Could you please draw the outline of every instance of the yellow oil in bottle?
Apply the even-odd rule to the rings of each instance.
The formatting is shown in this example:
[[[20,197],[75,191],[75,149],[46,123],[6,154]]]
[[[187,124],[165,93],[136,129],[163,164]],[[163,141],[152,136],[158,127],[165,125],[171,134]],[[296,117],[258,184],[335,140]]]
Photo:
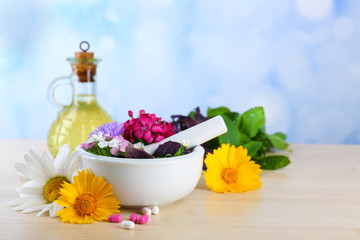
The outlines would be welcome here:
[[[68,143],[72,152],[81,143],[86,142],[91,132],[104,123],[113,121],[106,111],[102,109],[100,105],[97,103],[95,95],[74,95],[72,102],[70,105],[64,107],[63,110],[58,113],[58,117],[51,125],[48,135],[48,147],[53,156],[55,157],[60,147],[67,143]]]

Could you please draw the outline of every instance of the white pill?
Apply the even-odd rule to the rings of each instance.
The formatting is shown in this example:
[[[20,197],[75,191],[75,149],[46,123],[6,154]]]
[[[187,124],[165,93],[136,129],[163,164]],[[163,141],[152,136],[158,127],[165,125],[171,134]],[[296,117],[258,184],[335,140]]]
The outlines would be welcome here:
[[[151,215],[152,212],[150,208],[146,207],[142,208],[142,213],[145,215]]]
[[[155,215],[159,214],[160,211],[158,206],[153,206],[151,210],[152,214]]]
[[[125,229],[133,229],[135,228],[135,224],[134,222],[125,220],[126,221],[122,221],[121,223],[121,227]]]

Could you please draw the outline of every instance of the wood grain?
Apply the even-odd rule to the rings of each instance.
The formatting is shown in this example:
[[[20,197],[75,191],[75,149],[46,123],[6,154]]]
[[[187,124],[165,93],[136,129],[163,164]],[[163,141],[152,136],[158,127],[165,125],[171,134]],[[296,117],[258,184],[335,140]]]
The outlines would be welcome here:
[[[278,240],[305,239],[360,239],[360,145],[312,145],[292,144],[293,153],[288,153],[292,162],[288,167],[275,171],[265,171],[261,174],[263,185],[261,189],[249,192],[237,194],[218,194],[212,192],[207,188],[203,176],[194,191],[182,200],[160,207],[160,215],[151,216],[149,224],[136,226],[135,230],[125,230],[120,228],[119,224],[97,223],[86,225],[62,224],[59,219],[46,216],[37,217],[33,214],[23,214],[14,211],[5,205],[7,201],[17,198],[16,187],[23,183],[13,167],[14,162],[23,162],[23,156],[31,146],[35,146],[40,152],[46,149],[46,142],[42,140],[0,140],[1,183],[0,190],[0,239],[130,239],[134,238],[143,239],[274,239]],[[125,209],[121,209],[124,218],[139,210]]]

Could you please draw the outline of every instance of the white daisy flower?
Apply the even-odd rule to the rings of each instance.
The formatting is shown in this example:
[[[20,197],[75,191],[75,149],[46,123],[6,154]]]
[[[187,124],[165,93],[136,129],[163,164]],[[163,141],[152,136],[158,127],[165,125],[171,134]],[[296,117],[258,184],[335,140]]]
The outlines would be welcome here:
[[[114,138],[114,139],[111,140],[108,144],[109,147],[119,147],[120,142],[118,141],[120,140],[118,140]]]
[[[104,140],[104,141],[99,142],[98,145],[100,148],[105,148],[110,144]]]
[[[91,143],[96,141],[100,142],[105,141],[105,137],[104,139],[105,136],[103,136],[103,132],[98,132],[97,136],[96,134],[91,135],[91,136],[88,141],[87,143]]]
[[[133,147],[139,149],[144,149],[145,146],[144,145],[142,142],[138,142],[138,143],[133,144]]]
[[[74,173],[76,174],[80,167],[81,159],[78,152],[75,152],[69,155],[70,149],[67,143],[65,145],[61,147],[54,161],[52,156],[45,151],[41,156],[34,147],[29,150],[29,154],[25,154],[24,158],[26,163],[15,163],[15,168],[20,175],[29,180],[21,186],[16,189],[19,194],[20,198],[14,200],[7,203],[9,206],[13,206],[13,209],[23,213],[38,212],[37,216],[39,216],[48,210],[51,217],[56,217],[56,212],[63,208],[61,206],[54,202],[60,195],[60,189],[63,182],[68,182],[72,181]]]

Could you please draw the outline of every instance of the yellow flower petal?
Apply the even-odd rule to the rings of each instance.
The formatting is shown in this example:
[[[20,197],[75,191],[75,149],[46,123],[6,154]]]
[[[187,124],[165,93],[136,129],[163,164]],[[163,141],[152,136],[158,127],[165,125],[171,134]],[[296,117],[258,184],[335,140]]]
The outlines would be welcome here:
[[[262,171],[259,165],[255,164],[247,154],[247,149],[245,149],[241,146],[237,147],[227,144],[223,144],[218,149],[214,150],[213,154],[209,153],[205,160],[207,166],[207,170],[205,174],[205,182],[212,191],[221,193],[232,192],[242,192],[257,189],[261,187],[260,177],[259,175]]]

